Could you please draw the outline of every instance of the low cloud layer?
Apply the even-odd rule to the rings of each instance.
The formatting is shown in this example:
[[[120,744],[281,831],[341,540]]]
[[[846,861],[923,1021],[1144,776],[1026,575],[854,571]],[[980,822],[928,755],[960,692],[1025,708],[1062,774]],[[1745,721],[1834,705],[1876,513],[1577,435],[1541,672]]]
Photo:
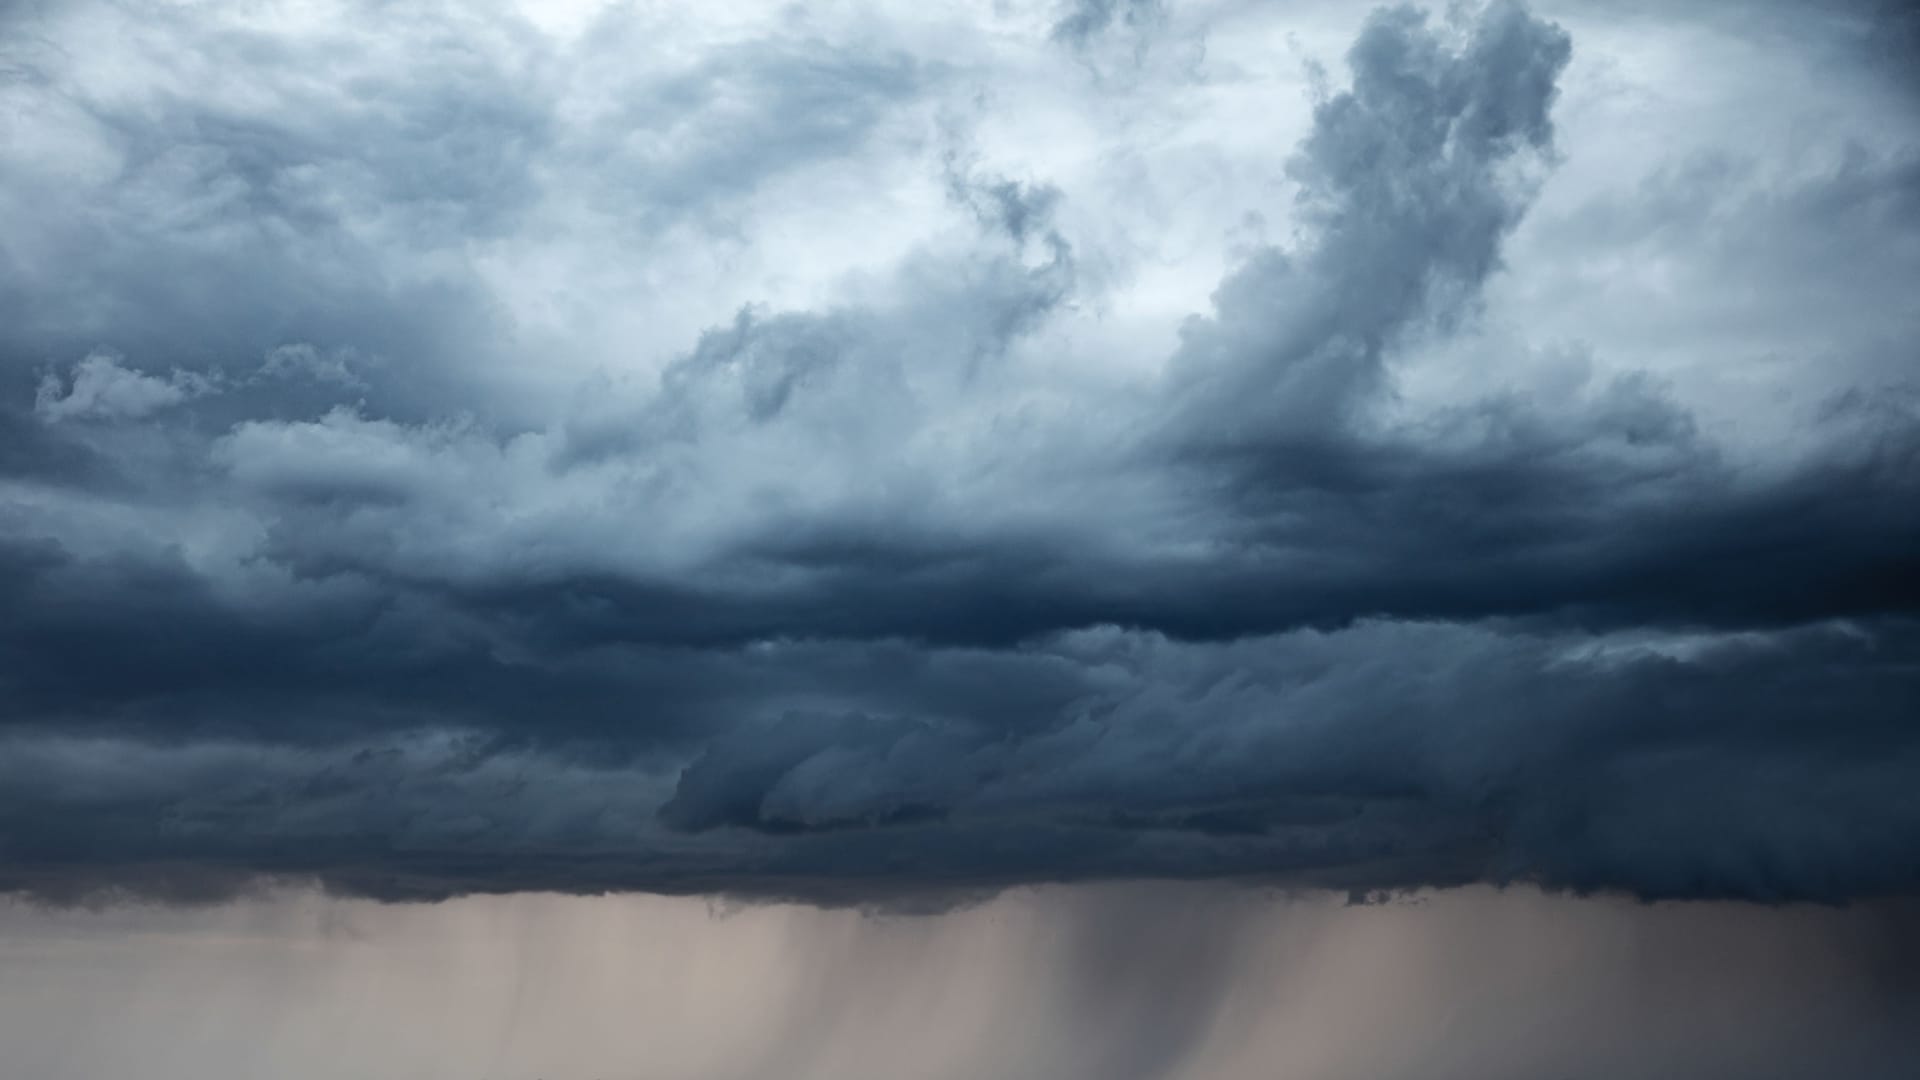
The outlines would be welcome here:
[[[917,906],[1027,883],[1130,877],[1216,878],[1357,892],[1512,882],[1650,897],[1844,901],[1920,888],[1920,406],[1913,306],[1887,302],[1920,267],[1916,99],[1847,33],[1793,40],[1580,5],[1544,15],[1505,1],[1471,12],[1303,13],[1291,47],[1256,57],[1176,4],[1009,5],[971,35],[945,10],[687,18],[606,7],[567,23],[424,7],[382,48],[355,10],[170,11],[149,26],[113,3],[20,11],[1,89],[20,133],[0,196],[0,574],[0,889],[67,901],[115,891],[198,900],[284,877],[382,899],[521,890],[706,892]],[[1770,132],[1717,121],[1781,62],[1835,122],[1795,166]],[[1700,147],[1653,155],[1634,135],[1640,109],[1690,92]],[[1668,74],[1725,55],[1730,87]],[[1279,98],[1251,63],[1305,73]],[[1166,133],[1219,124],[1212,147]]]

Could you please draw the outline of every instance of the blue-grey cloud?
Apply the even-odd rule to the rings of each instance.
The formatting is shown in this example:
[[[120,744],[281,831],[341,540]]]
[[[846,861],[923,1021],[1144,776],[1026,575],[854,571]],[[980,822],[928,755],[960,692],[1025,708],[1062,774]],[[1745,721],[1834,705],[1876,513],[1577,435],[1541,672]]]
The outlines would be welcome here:
[[[1515,247],[1601,261],[1689,237],[1699,289],[1675,337],[1720,325],[1715,289],[1849,292],[1823,228],[1848,235],[1882,275],[1912,266],[1911,147],[1864,148],[1783,190],[1734,158],[1712,156],[1530,219],[1567,151],[1557,113],[1579,45],[1554,21],[1507,2],[1445,18],[1397,7],[1368,16],[1283,167],[1289,234],[1246,250],[1152,368],[1131,374],[1054,362],[1068,328],[1108,300],[1070,188],[973,145],[929,99],[971,79],[966,55],[927,57],[863,24],[839,41],[773,27],[631,72],[621,58],[660,29],[608,11],[568,46],[503,16],[484,32],[425,16],[443,63],[410,77],[358,57],[363,37],[335,26],[304,50],[274,32],[168,16],[152,40],[171,65],[198,42],[211,65],[331,64],[338,81],[285,77],[242,94],[208,79],[115,93],[58,50],[19,50],[8,91],[80,134],[0,189],[8,217],[0,341],[0,889],[66,899],[104,890],[205,897],[278,875],[393,899],[512,889],[710,891],[908,904],[1033,881],[1202,876],[1359,891],[1502,881],[1660,897],[1840,900],[1916,889],[1920,609],[1920,402],[1901,378],[1914,316],[1876,304],[1792,344],[1813,399],[1758,452],[1658,372],[1543,361],[1511,380],[1488,374],[1576,344],[1501,340],[1487,325]],[[837,165],[886,147],[905,190],[859,189],[881,234],[891,198],[938,223],[803,302],[716,301],[725,317],[631,369],[546,372],[538,314],[592,288],[597,257],[697,238],[726,258],[763,198],[812,212],[849,191]],[[1051,33],[1080,45],[1123,16],[1117,5],[1079,5]],[[1421,399],[1420,380],[1463,341],[1462,392]],[[599,255],[544,267],[550,230]],[[57,10],[27,16],[46,40],[76,39]],[[580,307],[618,307],[624,282]]]
[[[1057,41],[1076,46],[1083,46],[1118,23],[1138,29],[1146,28],[1165,17],[1163,0],[1073,0],[1063,6],[1061,13],[1051,28],[1051,36]]]

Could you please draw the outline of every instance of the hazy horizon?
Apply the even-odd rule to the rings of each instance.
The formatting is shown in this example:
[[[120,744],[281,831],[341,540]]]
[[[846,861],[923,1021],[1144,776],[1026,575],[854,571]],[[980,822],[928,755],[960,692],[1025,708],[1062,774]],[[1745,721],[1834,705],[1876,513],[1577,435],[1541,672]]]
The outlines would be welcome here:
[[[1205,885],[1137,883],[1019,890],[942,914],[888,915],[777,904],[714,904],[695,898],[509,896],[394,906],[293,891],[216,906],[0,911],[0,1038],[18,1075],[50,1080],[127,1076],[158,1080],[272,1076],[280,1080],[540,1080],[977,1078],[1230,1080],[1362,1076],[1377,1080],[1844,1076],[1897,1080],[1920,1051],[1920,939],[1911,902],[1844,909],[1691,902],[1652,905],[1473,887],[1372,904]]]

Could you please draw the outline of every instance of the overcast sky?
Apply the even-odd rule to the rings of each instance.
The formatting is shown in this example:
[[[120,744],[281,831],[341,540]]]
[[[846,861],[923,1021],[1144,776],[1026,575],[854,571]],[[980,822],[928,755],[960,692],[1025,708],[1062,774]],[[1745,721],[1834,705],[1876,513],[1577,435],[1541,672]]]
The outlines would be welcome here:
[[[1920,24],[1898,4],[1494,3],[1433,9],[1203,0],[789,5],[24,2],[0,10],[0,890],[45,900],[222,898],[264,877],[382,900],[524,890],[698,893],[926,908],[1016,885],[1121,878],[1217,879],[1357,893],[1508,882],[1653,899],[1861,901],[1920,889],[1920,83]]]
[[[1407,7],[1219,0],[741,3],[22,0],[0,4],[0,895],[0,1035],[44,1077],[305,1075],[289,1064],[372,1024],[345,1076],[758,1077],[1019,1079],[1418,1077],[1912,1076],[1920,1003],[1920,205],[1920,21],[1901,3],[1557,1]],[[208,1009],[248,1018],[247,1054],[221,1054]],[[523,955],[559,957],[532,992]]]

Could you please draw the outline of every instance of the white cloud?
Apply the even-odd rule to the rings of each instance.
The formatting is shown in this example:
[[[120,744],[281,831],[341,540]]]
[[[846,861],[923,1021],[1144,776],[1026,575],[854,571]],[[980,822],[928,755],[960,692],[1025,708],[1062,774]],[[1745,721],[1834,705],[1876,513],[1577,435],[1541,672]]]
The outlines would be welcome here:
[[[123,366],[115,353],[95,352],[75,364],[69,381],[50,373],[41,380],[34,401],[35,412],[48,423],[76,420],[137,419],[215,391],[215,383],[205,376],[176,369],[164,378],[144,374]]]

